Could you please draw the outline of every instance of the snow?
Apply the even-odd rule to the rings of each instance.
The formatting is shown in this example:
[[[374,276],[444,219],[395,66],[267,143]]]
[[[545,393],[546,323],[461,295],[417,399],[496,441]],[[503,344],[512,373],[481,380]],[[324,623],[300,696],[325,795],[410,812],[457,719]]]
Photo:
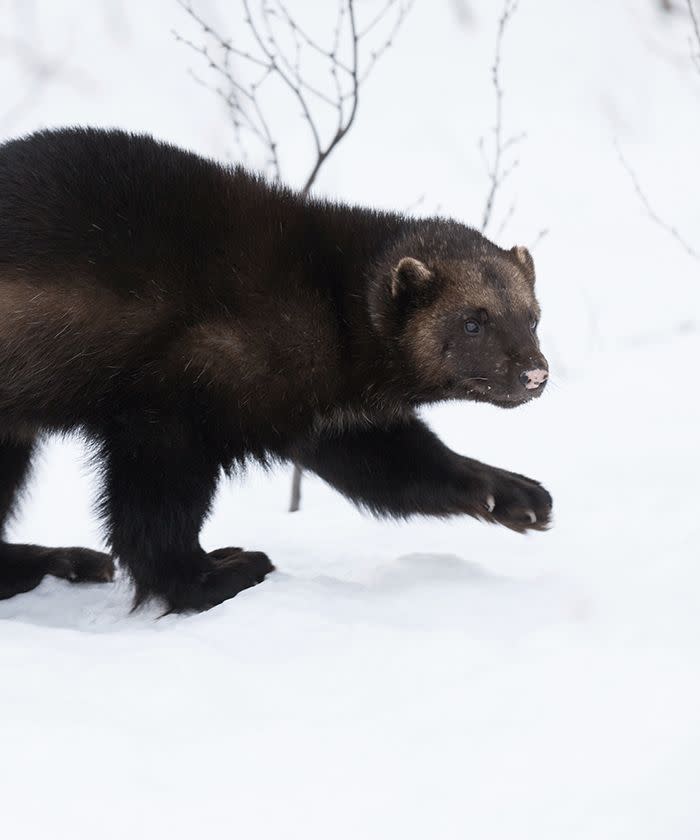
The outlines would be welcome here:
[[[553,370],[544,398],[513,412],[480,405],[441,405],[423,414],[450,445],[470,456],[540,478],[556,499],[553,530],[525,537],[467,520],[385,523],[364,517],[316,479],[305,482],[302,512],[287,515],[288,472],[252,473],[224,487],[202,537],[206,548],[235,544],[267,550],[279,569],[264,584],[203,615],[159,618],[155,606],[131,616],[127,584],[75,586],[49,578],[34,592],[0,603],[0,797],[4,833],[15,840],[146,837],[357,838],[520,840],[696,840],[700,835],[700,609],[698,489],[700,406],[696,384],[700,344],[698,264],[646,216],[614,148],[616,139],[660,213],[699,246],[696,146],[700,130],[700,77],[693,77],[683,16],[662,17],[652,2],[521,4],[504,45],[505,119],[527,135],[500,213],[517,197],[516,211],[501,240],[529,244],[544,226],[551,231],[534,249],[543,312],[542,341]],[[498,5],[475,1],[472,24],[462,28],[451,4],[423,1],[381,65],[345,148],[330,163],[319,190],[354,201],[404,207],[425,192],[424,209],[478,219],[486,186],[476,141],[490,123],[493,103],[488,77]],[[186,78],[191,56],[171,41],[169,29],[182,18],[166,0],[126,7],[124,21],[64,0],[61,17],[46,0],[35,4],[44,42],[91,78],[86,90],[56,79],[34,109],[22,113],[5,134],[74,121],[142,128],[210,154],[226,154],[226,122],[215,103]],[[13,538],[51,544],[101,545],[90,504],[95,489],[78,441],[47,445]],[[80,7],[82,38],[70,36]],[[17,91],[5,73],[2,91]]]

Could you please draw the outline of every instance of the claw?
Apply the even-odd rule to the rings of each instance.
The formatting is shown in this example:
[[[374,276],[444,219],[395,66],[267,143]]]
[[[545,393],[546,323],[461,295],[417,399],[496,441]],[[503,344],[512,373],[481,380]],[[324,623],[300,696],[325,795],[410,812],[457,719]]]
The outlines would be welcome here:
[[[494,496],[490,494],[487,498],[485,504],[486,509],[490,513],[494,511],[495,505],[495,500]]]

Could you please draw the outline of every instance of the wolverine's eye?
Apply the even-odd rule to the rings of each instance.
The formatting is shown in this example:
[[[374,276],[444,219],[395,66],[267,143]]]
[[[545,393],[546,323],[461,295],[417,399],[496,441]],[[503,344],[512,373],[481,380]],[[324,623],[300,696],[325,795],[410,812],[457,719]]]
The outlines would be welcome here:
[[[481,324],[477,320],[473,319],[469,319],[465,321],[464,326],[465,332],[470,335],[475,335],[479,333],[481,329]]]
[[[537,328],[539,323],[537,319],[533,319],[530,324],[530,328],[533,333],[535,332]]]

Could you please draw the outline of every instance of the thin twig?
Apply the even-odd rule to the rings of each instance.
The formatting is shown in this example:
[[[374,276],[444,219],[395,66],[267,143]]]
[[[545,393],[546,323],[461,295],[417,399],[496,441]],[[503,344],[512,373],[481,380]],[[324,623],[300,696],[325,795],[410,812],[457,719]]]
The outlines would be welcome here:
[[[358,38],[362,39],[370,32],[387,16],[387,14],[397,2],[397,0],[388,0],[376,15],[363,29],[358,32]]]
[[[220,34],[193,8],[191,0],[176,0],[180,6],[201,29],[205,37],[223,56],[219,60],[206,44],[198,44],[176,33],[176,38],[199,55],[211,71],[224,80],[225,84],[209,86],[226,104],[231,115],[236,143],[243,153],[243,132],[249,133],[267,152],[267,164],[277,180],[281,175],[277,146],[257,93],[268,78],[275,78],[285,86],[300,107],[301,115],[309,130],[315,152],[315,159],[302,189],[309,191],[323,165],[352,127],[358,107],[360,87],[390,44],[415,0],[387,0],[381,9],[363,29],[357,29],[355,0],[338,0],[338,14],[330,49],[309,35],[292,16],[283,0],[260,0],[260,13],[256,18],[250,0],[241,0],[245,22],[254,42],[255,51],[241,48]],[[325,58],[333,92],[328,94],[314,81],[309,80],[302,71],[305,48]],[[367,61],[361,63],[360,46],[363,39],[388,17],[392,10],[397,10],[388,38],[368,54]],[[314,102],[336,111],[336,127],[327,139],[321,131],[322,117],[314,111]],[[233,65],[232,58],[250,68],[257,68],[262,72],[254,82],[245,82]],[[293,42],[293,56],[287,53],[275,29],[281,25]]]
[[[653,207],[642,187],[635,172],[624,156],[618,142],[615,145],[619,160],[632,181],[636,193],[649,218],[659,227],[664,230],[675,239],[678,244],[685,250],[687,254],[695,259],[700,260],[700,253],[683,237],[675,226],[670,224],[660,217]]]
[[[283,3],[278,0],[277,5],[289,28],[313,51],[327,59],[331,59],[338,68],[349,74],[351,72],[349,67],[338,58],[338,49],[340,37],[341,24],[339,19],[335,29],[333,47],[330,51],[323,47],[316,41],[308,35],[291,16]],[[342,18],[345,13],[346,7],[345,3],[341,1],[339,4],[339,18]]]
[[[504,216],[496,232],[495,237],[496,241],[500,238],[508,224],[511,220],[515,212],[516,204],[515,200],[510,205],[508,210]]]
[[[425,193],[422,193],[412,202],[403,208],[403,213],[406,215],[413,215],[419,208],[423,206],[426,197]]]
[[[407,0],[404,4],[399,6],[399,12],[395,19],[393,26],[383,44],[377,49],[370,54],[370,60],[367,66],[360,75],[360,83],[366,81],[377,63],[383,55],[392,45],[395,37],[403,23],[406,15],[413,5],[414,0]],[[375,24],[373,24],[364,30],[365,31],[357,36],[360,40],[365,34],[373,29]],[[395,5],[392,1],[385,6],[384,14]],[[379,18],[374,21],[378,22]]]
[[[492,219],[497,194],[502,185],[519,163],[517,159],[508,162],[506,153],[510,151],[524,139],[524,134],[516,134],[503,139],[503,107],[504,91],[501,78],[502,46],[505,31],[518,6],[518,0],[505,0],[498,25],[495,52],[491,72],[492,84],[495,92],[496,106],[495,122],[492,131],[492,154],[490,160],[486,148],[486,140],[482,137],[479,144],[489,179],[489,187],[486,198],[482,218],[481,233],[486,231]],[[503,228],[512,214],[512,209],[501,226]]]
[[[530,245],[529,248],[530,251],[533,251],[537,246],[549,233],[549,228],[544,228],[539,231],[537,235]]]

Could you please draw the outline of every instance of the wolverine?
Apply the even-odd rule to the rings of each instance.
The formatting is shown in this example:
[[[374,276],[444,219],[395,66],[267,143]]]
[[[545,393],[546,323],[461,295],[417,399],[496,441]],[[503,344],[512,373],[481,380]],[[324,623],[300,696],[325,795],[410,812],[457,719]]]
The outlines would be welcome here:
[[[534,262],[525,247],[502,250],[475,230],[448,218],[419,219],[307,197],[238,167],[228,167],[148,137],[115,130],[72,128],[40,132],[0,145],[0,537],[4,535],[25,482],[38,441],[46,434],[79,432],[91,443],[104,478],[99,504],[109,554],[76,547],[54,548],[0,541],[0,598],[29,591],[48,573],[76,581],[110,580],[116,558],[134,582],[134,606],[158,598],[170,613],[205,610],[262,581],[274,568],[265,553],[232,547],[205,552],[198,539],[221,476],[239,471],[251,460],[267,465],[286,461],[317,474],[358,506],[382,517],[467,515],[521,532],[548,528],[553,500],[539,482],[458,454],[442,443],[416,413],[421,405],[458,398],[514,408],[543,393],[549,368],[539,346]]]

